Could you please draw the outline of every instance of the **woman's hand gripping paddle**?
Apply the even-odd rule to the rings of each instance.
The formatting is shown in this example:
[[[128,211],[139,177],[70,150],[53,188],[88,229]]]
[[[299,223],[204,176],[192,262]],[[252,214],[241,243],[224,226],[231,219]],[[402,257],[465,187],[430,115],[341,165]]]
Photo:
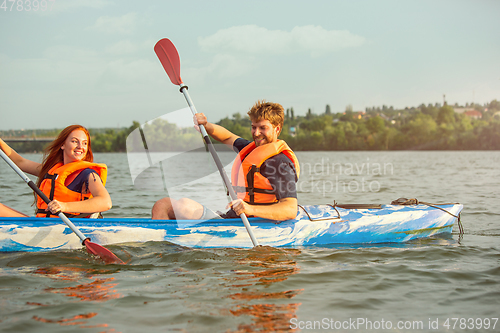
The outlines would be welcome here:
[[[154,50],[173,84],[180,86],[180,90],[184,95],[187,102],[194,116],[197,113],[194,105],[189,95],[187,86],[183,84],[180,74],[180,61],[178,53],[172,42],[169,39],[165,38],[157,42],[154,48]],[[232,200],[236,200],[237,196],[232,186],[221,162],[209,138],[204,126],[200,125],[200,129],[204,139],[215,162],[226,187],[228,190]],[[243,212],[240,216],[252,241],[254,247],[259,245],[254,235],[246,215]]]
[[[97,256],[103,260],[106,264],[115,263],[124,264],[124,262],[115,255],[109,250],[97,244],[90,241],[90,238],[84,236],[68,218],[61,212],[56,213],[81,240],[83,245],[85,245],[88,253]],[[0,149],[0,154],[5,161],[28,185],[31,188],[44,200],[44,202],[48,204],[51,200],[29,179],[20,168]]]

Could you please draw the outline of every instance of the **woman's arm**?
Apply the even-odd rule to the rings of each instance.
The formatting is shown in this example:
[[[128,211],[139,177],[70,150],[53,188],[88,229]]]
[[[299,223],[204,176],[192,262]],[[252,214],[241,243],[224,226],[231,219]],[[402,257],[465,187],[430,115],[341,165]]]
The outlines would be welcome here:
[[[41,163],[34,162],[24,158],[20,155],[13,149],[9,146],[0,138],[0,147],[5,153],[22,171],[38,177],[40,175],[41,167]]]
[[[0,203],[0,217],[27,217],[29,216],[25,214],[11,208]]]
[[[54,200],[48,204],[48,209],[53,213],[60,211],[64,212],[87,213],[103,212],[109,210],[112,206],[112,202],[108,192],[99,177],[96,173],[91,173],[88,178],[89,190],[93,197],[90,199],[82,201],[67,202],[63,202],[56,200]]]

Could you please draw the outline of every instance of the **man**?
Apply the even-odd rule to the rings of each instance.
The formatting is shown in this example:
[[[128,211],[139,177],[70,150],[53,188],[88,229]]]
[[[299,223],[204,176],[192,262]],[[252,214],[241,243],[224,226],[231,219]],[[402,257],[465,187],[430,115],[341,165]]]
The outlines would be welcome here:
[[[156,202],[152,209],[152,219],[192,219],[235,218],[244,213],[248,216],[252,216],[281,221],[295,218],[297,213],[297,203],[296,184],[300,171],[298,160],[293,152],[283,140],[277,140],[284,124],[284,110],[280,104],[263,101],[258,101],[250,110],[248,114],[252,123],[252,132],[253,142],[243,139],[221,126],[207,122],[206,116],[201,113],[195,114],[195,123],[204,126],[208,134],[216,140],[229,146],[239,153],[234,163],[231,174],[232,178],[232,185],[239,198],[230,202],[227,208],[232,207],[227,213],[215,213],[197,202],[187,198],[176,200],[166,197]]]

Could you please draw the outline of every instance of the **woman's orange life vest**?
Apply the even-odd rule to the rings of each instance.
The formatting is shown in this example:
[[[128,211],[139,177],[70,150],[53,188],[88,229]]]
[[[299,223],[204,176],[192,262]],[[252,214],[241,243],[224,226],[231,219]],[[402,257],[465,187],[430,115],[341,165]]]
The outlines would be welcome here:
[[[72,174],[81,172],[83,170],[89,168],[95,170],[99,175],[104,185],[106,184],[107,174],[107,166],[104,164],[94,163],[83,161],[78,161],[64,164],[60,162],[53,166],[44,177],[44,178],[40,185],[40,190],[47,195],[50,200],[56,200],[64,202],[82,201],[92,198],[91,193],[85,194],[70,190],[65,184],[66,179]],[[37,198],[37,217],[59,217],[56,215],[51,215],[50,211],[46,211],[47,205],[38,195]],[[92,214],[69,213],[65,212],[68,217],[86,217]]]
[[[240,151],[234,162],[231,173],[233,187],[239,198],[250,204],[265,204],[277,202],[275,192],[269,180],[260,173],[260,167],[266,160],[281,153],[288,157],[294,163],[297,179],[300,173],[300,168],[298,160],[293,152],[283,140],[277,140],[277,142],[271,143],[256,147],[255,142],[251,142]]]

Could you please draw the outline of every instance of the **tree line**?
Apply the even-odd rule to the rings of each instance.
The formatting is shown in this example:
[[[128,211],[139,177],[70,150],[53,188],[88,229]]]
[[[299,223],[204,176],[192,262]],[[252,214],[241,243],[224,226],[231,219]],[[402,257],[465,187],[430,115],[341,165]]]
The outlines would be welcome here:
[[[287,109],[284,126],[280,138],[286,141],[293,150],[300,151],[323,150],[455,150],[500,150],[500,118],[497,114],[500,110],[500,102],[494,100],[484,106],[470,104],[466,107],[479,111],[483,118],[475,119],[463,113],[456,113],[451,105],[426,105],[422,104],[418,107],[408,108],[398,110],[391,107],[381,107],[366,108],[365,112],[353,112],[351,106],[347,107],[345,112],[333,114],[328,104],[323,114],[313,114],[310,108],[304,116],[295,116],[293,108]],[[235,113],[231,119],[227,117],[218,123],[236,134],[250,140],[252,136],[249,132],[250,120]]]
[[[328,104],[323,114],[315,114],[309,109],[305,116],[296,116],[293,107],[286,110],[284,126],[280,138],[286,141],[292,149],[299,151],[324,150],[500,150],[500,102],[495,100],[483,106],[475,104],[466,107],[479,111],[482,117],[478,120],[461,113],[456,113],[451,105],[426,105],[398,110],[388,106],[366,108],[364,112],[354,112],[349,105],[344,113],[332,113]],[[144,138],[150,151],[171,151],[188,149],[201,139],[199,135],[191,130],[181,129],[165,120],[159,119],[142,126],[142,134],[135,130],[141,126],[135,120],[130,127],[115,129],[89,129],[92,139],[92,148],[94,152],[127,152],[127,146],[129,151],[141,151],[144,147]],[[235,134],[252,141],[250,129],[251,123],[247,116],[236,113],[231,118],[227,117],[217,123]],[[59,129],[26,131],[23,135],[21,131],[0,131],[0,137],[19,136],[28,134],[35,136],[57,136]],[[42,151],[43,147],[34,142],[11,143],[13,148],[20,152]]]

